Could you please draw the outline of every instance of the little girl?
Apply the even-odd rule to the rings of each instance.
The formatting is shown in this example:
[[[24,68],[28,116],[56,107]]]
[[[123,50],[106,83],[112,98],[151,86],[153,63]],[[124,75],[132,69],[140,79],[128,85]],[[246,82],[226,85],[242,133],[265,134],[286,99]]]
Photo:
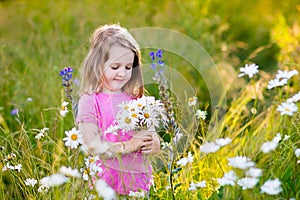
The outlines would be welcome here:
[[[112,124],[119,109],[118,104],[138,98],[143,95],[143,82],[141,64],[141,57],[138,45],[136,41],[128,31],[118,25],[105,25],[95,30],[91,38],[89,51],[81,67],[81,74],[80,97],[78,105],[78,110],[77,121],[80,131],[84,137],[84,142],[88,149],[89,154],[94,155],[99,155],[101,160],[98,164],[103,171],[97,175],[103,180],[119,194],[126,195],[131,191],[148,191],[150,186],[152,171],[150,163],[147,158],[147,154],[158,152],[160,148],[159,136],[155,132],[143,131],[130,131],[116,135],[111,133],[104,134],[107,128]]]

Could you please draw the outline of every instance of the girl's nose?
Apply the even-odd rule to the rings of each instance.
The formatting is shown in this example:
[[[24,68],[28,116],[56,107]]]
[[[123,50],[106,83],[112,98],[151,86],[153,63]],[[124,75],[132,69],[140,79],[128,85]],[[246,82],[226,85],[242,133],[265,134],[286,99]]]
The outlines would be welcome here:
[[[124,71],[126,70],[124,66],[124,68],[122,67],[120,68],[119,68],[118,72],[118,76],[125,76],[126,72]]]

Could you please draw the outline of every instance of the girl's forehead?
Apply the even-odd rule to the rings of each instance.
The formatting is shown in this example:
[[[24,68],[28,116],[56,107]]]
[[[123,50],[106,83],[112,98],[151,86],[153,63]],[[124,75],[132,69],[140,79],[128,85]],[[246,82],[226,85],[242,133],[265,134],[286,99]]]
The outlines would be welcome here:
[[[128,60],[133,61],[134,55],[134,54],[130,49],[123,47],[119,45],[113,45],[110,50],[109,53],[109,58],[107,62],[113,62],[119,60]]]

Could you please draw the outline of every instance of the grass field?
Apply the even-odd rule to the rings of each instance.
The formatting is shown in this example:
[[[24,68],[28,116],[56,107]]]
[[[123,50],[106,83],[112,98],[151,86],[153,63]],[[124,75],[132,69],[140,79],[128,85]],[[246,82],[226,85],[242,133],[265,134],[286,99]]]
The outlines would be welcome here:
[[[86,155],[78,149],[71,149],[64,144],[65,132],[75,127],[71,103],[66,97],[59,73],[64,67],[73,67],[73,82],[78,78],[78,70],[87,52],[90,34],[98,26],[109,23],[119,23],[134,34],[141,46],[144,68],[145,87],[150,95],[160,97],[156,82],[151,81],[154,73],[149,67],[150,63],[149,52],[160,48],[164,51],[165,75],[169,82],[169,91],[162,91],[162,95],[170,92],[172,99],[161,99],[166,103],[171,103],[178,127],[183,136],[177,143],[175,137],[178,132],[171,127],[167,130],[161,130],[161,135],[168,144],[153,160],[154,172],[154,183],[149,194],[151,199],[300,199],[300,169],[300,129],[299,99],[300,67],[300,5],[296,0],[286,1],[265,0],[259,1],[248,1],[234,0],[227,2],[216,0],[186,1],[112,1],[108,2],[102,1],[18,1],[0,1],[0,157],[0,199],[87,199],[93,195],[97,198],[102,191],[90,190],[87,182],[83,178]],[[80,178],[73,174],[62,177],[60,186],[42,187],[43,178],[59,173],[62,166],[79,170]],[[253,77],[239,76],[241,67],[254,63],[259,66],[258,71]],[[60,113],[62,101],[70,102],[67,107],[68,112],[64,118]],[[188,106],[189,98],[195,95],[198,99],[196,105]],[[199,118],[199,110],[208,112],[206,118]],[[279,77],[277,85],[271,88],[271,81]],[[38,182],[31,186],[28,182],[29,177]],[[75,89],[73,95],[76,100],[76,84],[72,84]],[[38,139],[39,133],[45,136]]]

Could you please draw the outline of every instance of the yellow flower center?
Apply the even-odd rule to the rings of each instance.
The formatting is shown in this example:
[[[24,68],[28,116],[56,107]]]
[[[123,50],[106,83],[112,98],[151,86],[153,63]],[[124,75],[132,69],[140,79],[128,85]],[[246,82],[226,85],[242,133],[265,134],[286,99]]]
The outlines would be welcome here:
[[[292,111],[288,108],[283,109],[288,112]]]
[[[141,104],[137,104],[138,107],[141,107],[143,105]]]
[[[145,113],[144,116],[146,118],[150,118],[150,114],[149,113]]]
[[[93,157],[92,159],[91,157],[89,160],[89,163],[93,163],[94,161]]]
[[[127,117],[126,119],[125,117],[125,123],[130,124],[131,123],[131,119]]]
[[[129,106],[127,105],[125,106],[124,107],[125,110],[129,109]]]
[[[138,117],[137,116],[136,112],[135,114],[134,112],[131,116],[134,118]]]
[[[66,106],[62,106],[61,109],[62,111],[66,110]]]
[[[71,137],[72,140],[76,141],[77,139],[77,134],[72,134]]]

